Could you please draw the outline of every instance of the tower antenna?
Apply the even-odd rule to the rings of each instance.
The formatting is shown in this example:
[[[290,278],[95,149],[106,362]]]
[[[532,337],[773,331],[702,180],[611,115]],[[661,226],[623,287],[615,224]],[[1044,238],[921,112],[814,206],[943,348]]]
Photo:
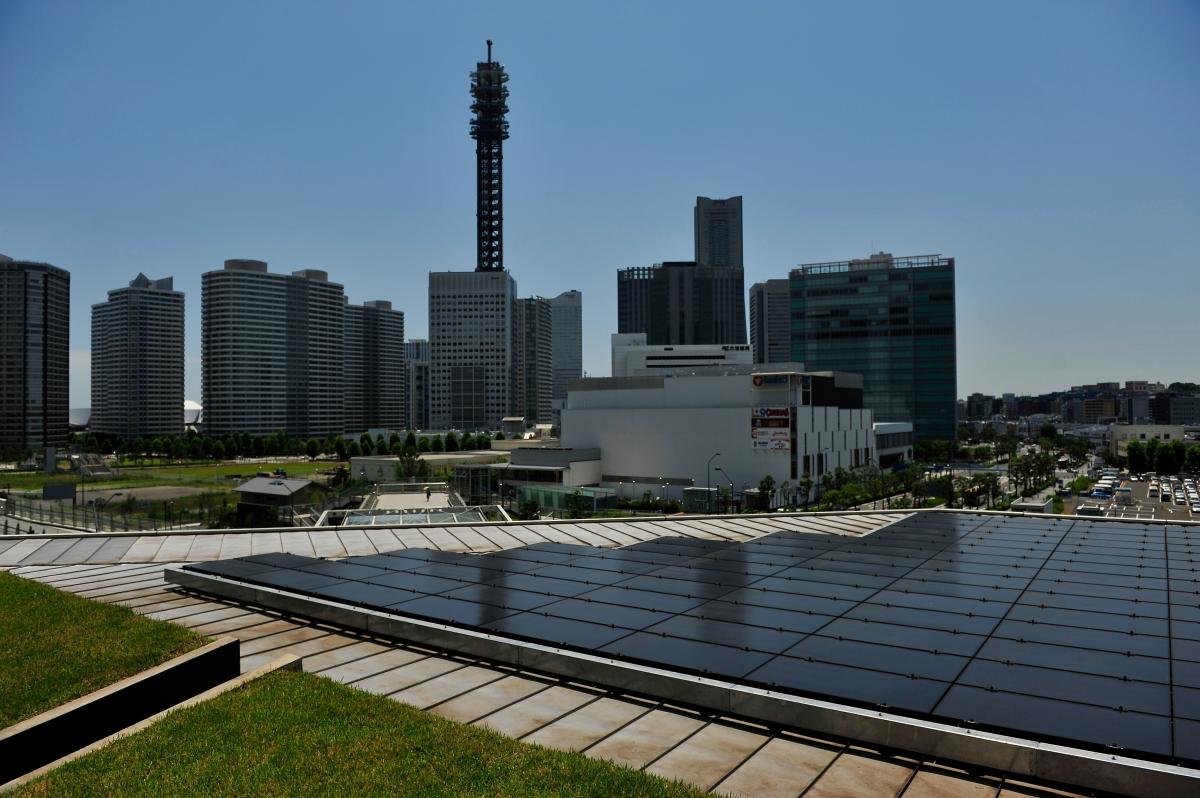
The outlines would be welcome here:
[[[487,60],[489,63],[492,62],[492,49],[493,41],[489,39],[486,40],[487,48]]]
[[[470,122],[470,135],[476,141],[477,225],[477,258],[476,271],[503,271],[503,141],[509,137],[507,117],[508,76],[502,64],[492,61],[492,40],[487,39],[488,61],[476,64],[476,68],[471,74],[472,118]]]

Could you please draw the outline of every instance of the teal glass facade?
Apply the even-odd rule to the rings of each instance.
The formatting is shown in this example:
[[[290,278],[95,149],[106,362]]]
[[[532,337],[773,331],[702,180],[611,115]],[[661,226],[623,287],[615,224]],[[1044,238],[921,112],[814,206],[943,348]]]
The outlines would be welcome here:
[[[875,421],[912,421],[916,440],[955,438],[956,368],[954,259],[938,255],[897,258],[882,252],[867,259],[803,265],[789,273],[791,360],[804,363],[807,371],[837,370],[862,374],[865,406],[875,411]]]

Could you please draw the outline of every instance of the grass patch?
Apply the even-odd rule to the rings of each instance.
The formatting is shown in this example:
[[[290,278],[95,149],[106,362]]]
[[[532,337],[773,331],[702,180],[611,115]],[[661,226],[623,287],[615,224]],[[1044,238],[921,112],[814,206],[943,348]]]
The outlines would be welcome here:
[[[0,729],[132,675],[202,645],[206,639],[180,626],[144,618],[127,608],[91,601],[0,571]]]
[[[208,702],[173,714],[146,730],[68,764],[14,793],[19,796],[151,796],[272,795],[564,796],[700,796],[699,790],[605,762],[515,741],[487,730],[455,723],[393,701],[309,674],[277,672]]]

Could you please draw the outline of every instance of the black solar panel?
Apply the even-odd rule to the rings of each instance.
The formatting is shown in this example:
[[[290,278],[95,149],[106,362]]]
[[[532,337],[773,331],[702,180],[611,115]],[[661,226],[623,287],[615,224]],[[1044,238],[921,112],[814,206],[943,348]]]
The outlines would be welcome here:
[[[277,553],[187,566],[189,570],[490,632],[740,682],[1087,746],[1116,747],[1166,760],[1200,762],[1200,547],[1190,529],[1172,526],[960,514],[915,515],[861,539],[785,531],[741,543],[669,536],[621,548],[545,543],[477,556],[413,549],[333,561]],[[705,521],[663,525],[664,533],[705,526]]]

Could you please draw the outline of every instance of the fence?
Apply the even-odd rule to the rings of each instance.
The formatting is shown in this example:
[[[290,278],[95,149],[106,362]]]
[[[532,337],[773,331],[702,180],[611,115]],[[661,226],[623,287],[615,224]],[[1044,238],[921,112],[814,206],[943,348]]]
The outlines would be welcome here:
[[[143,516],[125,516],[116,511],[115,507],[91,505],[80,506],[61,501],[48,502],[30,499],[9,494],[4,503],[4,518],[0,525],[0,530],[7,532],[19,527],[20,522],[38,522],[50,525],[87,531],[126,531],[155,529],[169,527],[171,524],[149,524]]]

